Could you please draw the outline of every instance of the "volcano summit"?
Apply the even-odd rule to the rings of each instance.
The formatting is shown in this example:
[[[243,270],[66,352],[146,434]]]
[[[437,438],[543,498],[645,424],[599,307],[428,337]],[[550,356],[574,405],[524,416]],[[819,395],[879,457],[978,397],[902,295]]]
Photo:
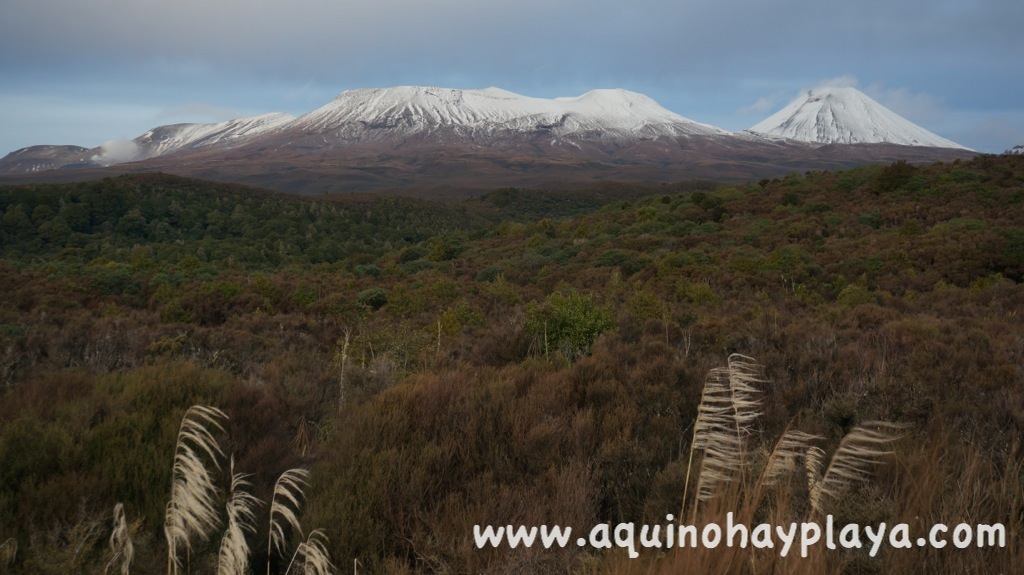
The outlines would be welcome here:
[[[697,178],[736,180],[773,176],[795,170],[839,168],[860,163],[902,160],[925,162],[971,157],[974,153],[905,120],[851,87],[812,92],[748,131],[734,133],[680,116],[644,95],[620,89],[594,90],[577,97],[546,99],[529,97],[496,88],[472,90],[406,86],[345,91],[326,105],[296,118],[285,114],[268,114],[213,124],[183,124],[157,127],[130,141],[90,148],[71,146],[35,146],[14,152],[0,161],[0,174],[9,174],[8,181],[25,179],[63,181],[116,173],[158,170],[187,176],[238,182],[297,192],[359,191],[402,188],[480,190],[503,186],[555,187],[604,180],[657,182]]]

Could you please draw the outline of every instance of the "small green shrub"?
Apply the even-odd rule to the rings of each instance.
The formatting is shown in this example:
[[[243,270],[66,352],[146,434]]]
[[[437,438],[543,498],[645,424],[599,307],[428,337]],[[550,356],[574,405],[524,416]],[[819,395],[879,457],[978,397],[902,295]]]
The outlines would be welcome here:
[[[581,293],[575,290],[550,294],[542,305],[531,305],[528,310],[527,329],[529,333],[545,352],[556,350],[561,351],[570,360],[578,358],[589,354],[598,336],[613,326],[613,314],[610,307],[597,304],[590,294]]]
[[[378,310],[388,303],[388,297],[386,291],[381,288],[369,288],[362,291],[357,295],[357,303],[363,306],[374,310]]]

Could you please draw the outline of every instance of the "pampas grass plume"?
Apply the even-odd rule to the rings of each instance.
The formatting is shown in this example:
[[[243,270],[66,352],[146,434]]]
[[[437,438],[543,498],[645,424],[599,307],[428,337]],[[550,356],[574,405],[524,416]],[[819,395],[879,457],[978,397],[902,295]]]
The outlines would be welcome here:
[[[172,475],[171,497],[166,507],[165,520],[165,536],[168,543],[168,573],[177,573],[181,568],[180,548],[190,553],[193,538],[206,539],[220,524],[216,501],[218,490],[204,460],[209,460],[220,470],[219,459],[224,456],[213,433],[224,431],[220,422],[228,417],[218,408],[197,405],[189,408],[184,416],[180,425],[176,443]]]

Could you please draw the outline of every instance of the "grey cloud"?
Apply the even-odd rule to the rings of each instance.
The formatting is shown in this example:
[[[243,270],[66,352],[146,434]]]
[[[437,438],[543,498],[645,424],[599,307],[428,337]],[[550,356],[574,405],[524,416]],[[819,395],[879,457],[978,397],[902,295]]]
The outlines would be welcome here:
[[[61,67],[63,61],[122,62],[169,60],[200,61],[215,67],[234,67],[254,73],[288,74],[289,70],[343,75],[350,68],[367,74],[382,67],[405,68],[403,61],[439,68],[501,66],[522,73],[547,58],[578,67],[624,71],[635,66],[648,72],[657,69],[743,69],[766,58],[779,58],[783,66],[797,60],[850,59],[859,51],[887,52],[932,38],[928,48],[937,54],[972,49],[985,34],[982,46],[1007,35],[1019,36],[1013,19],[992,10],[1014,5],[994,0],[974,2],[968,17],[934,3],[869,0],[858,3],[738,0],[671,2],[651,0],[623,3],[604,0],[567,2],[451,0],[425,3],[420,0],[383,0],[369,4],[320,0],[240,0],[159,2],[134,0],[52,0],[5,7],[0,45],[19,58],[5,57],[4,66],[16,67],[18,59]],[[931,57],[918,54],[917,64]],[[964,21],[978,29],[965,31]]]
[[[1021,92],[1024,77],[1023,3],[1016,0],[865,0],[861,2],[823,2],[819,0],[638,0],[631,2],[604,0],[379,0],[371,3],[333,0],[106,0],[41,0],[34,2],[8,2],[0,7],[0,74],[12,89],[42,79],[63,86],[86,80],[128,89],[135,84],[150,105],[164,107],[197,101],[230,108],[293,105],[295,113],[321,95],[355,87],[429,83],[468,87],[498,86],[539,96],[571,95],[595,87],[622,87],[645,92],[680,114],[738,130],[750,122],[739,111],[764,98],[785,100],[803,86],[841,74],[852,74],[866,84],[944,96],[948,107],[979,105],[998,107]],[[979,103],[978,87],[985,87],[988,103]],[[283,104],[273,105],[272,90]],[[285,94],[305,93],[300,100]]]

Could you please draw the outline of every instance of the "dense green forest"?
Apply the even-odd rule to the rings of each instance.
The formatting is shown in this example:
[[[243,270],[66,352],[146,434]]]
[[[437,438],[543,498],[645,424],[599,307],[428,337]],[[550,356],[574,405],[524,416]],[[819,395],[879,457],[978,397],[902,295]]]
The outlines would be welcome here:
[[[811,172],[729,187],[696,182],[650,187],[605,186],[568,193],[506,189],[457,203],[383,196],[297,197],[152,173],[74,184],[0,187],[0,572],[23,574],[114,573],[110,536],[121,508],[134,551],[131,573],[158,573],[168,568],[167,519],[182,421],[191,405],[211,405],[226,414],[208,427],[220,450],[202,456],[217,487],[215,527],[179,555],[185,573],[216,573],[234,473],[245,473],[257,499],[245,552],[253,573],[285,573],[296,550],[315,529],[338,572],[381,573],[981,573],[1012,572],[1024,559],[1024,157],[984,156],[954,164],[867,166],[840,172]],[[642,551],[635,560],[619,549],[474,548],[473,525],[561,524],[585,532],[598,523],[663,524],[683,507],[709,522],[731,507],[757,520],[801,521],[814,506],[800,470],[786,486],[763,492],[744,483],[703,508],[684,497],[696,417],[709,374],[735,353],[757,359],[758,416],[746,440],[745,475],[770,467],[777,438],[792,428],[812,434],[827,457],[857,425],[878,419],[903,425],[868,480],[852,484],[828,509],[841,522],[905,524],[924,531],[934,523],[1003,523],[1008,531],[1005,548],[842,550],[815,548],[807,559],[771,550]],[[267,538],[282,472],[308,469],[302,495],[290,502],[300,529],[287,522],[277,547]]]

